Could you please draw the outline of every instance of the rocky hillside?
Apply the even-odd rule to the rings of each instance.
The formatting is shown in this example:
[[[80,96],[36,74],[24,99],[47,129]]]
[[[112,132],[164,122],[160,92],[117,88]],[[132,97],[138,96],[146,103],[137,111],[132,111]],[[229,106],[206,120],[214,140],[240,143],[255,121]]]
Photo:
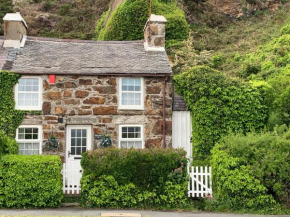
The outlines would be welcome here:
[[[118,10],[119,6],[124,0],[39,0],[2,0],[0,4],[1,6],[0,18],[3,17],[3,14],[12,10],[21,12],[28,24],[29,28],[29,35],[50,37],[69,38],[90,39],[95,37],[95,27],[102,15],[106,12],[108,12],[103,24],[105,25],[115,10]],[[240,19],[246,17],[252,16],[263,11],[276,11],[284,3],[288,0],[199,0],[178,0],[178,5],[185,13],[188,23],[192,25],[205,24],[210,27],[216,27],[222,25],[230,20]],[[175,1],[161,0],[165,4],[171,4]],[[160,6],[153,3],[153,11]],[[14,5],[12,9],[9,5],[13,1]],[[159,12],[160,10],[155,11]]]

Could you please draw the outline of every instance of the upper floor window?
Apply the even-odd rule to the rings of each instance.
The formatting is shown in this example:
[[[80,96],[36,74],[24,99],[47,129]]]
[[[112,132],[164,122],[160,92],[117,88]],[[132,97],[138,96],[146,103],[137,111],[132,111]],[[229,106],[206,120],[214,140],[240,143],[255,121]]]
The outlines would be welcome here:
[[[119,128],[119,147],[122,148],[143,148],[144,141],[143,132],[143,126],[141,125],[120,125]]]
[[[33,77],[23,77],[19,79],[19,83],[15,85],[15,95],[16,109],[25,110],[41,110],[42,108],[42,80],[41,78]]]
[[[140,109],[140,110],[144,109],[143,89],[143,79],[141,78],[121,78],[120,81],[120,93],[119,108],[122,109]]]
[[[29,125],[23,125],[18,127],[16,134],[16,140],[19,145],[19,154],[26,155],[30,155],[41,154],[42,150],[41,146],[42,144],[42,128],[41,126]]]

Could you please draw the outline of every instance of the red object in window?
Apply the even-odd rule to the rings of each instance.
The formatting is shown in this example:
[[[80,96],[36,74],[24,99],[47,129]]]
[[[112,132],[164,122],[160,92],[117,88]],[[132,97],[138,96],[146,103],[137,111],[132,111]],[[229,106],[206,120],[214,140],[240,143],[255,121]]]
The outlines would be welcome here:
[[[53,75],[49,75],[49,83],[51,84],[55,84],[55,77],[57,76]]]

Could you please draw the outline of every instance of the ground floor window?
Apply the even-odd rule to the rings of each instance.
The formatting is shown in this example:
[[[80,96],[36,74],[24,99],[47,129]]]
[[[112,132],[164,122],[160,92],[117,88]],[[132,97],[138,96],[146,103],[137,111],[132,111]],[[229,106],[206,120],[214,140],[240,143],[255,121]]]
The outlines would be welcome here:
[[[120,125],[119,128],[119,147],[122,148],[144,148],[144,144],[143,127],[142,125]]]
[[[24,155],[32,155],[41,154],[42,152],[42,128],[41,126],[29,125],[22,125],[17,129],[16,136],[16,140],[19,145],[19,154]]]

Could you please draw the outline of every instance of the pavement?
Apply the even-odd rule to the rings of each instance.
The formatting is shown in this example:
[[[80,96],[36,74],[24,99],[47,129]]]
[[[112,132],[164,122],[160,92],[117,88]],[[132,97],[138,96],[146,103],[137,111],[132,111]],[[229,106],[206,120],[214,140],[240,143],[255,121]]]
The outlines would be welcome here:
[[[73,208],[59,208],[55,209],[35,209],[31,210],[27,209],[0,209],[0,216],[101,216],[101,213],[116,213],[116,217],[120,213],[140,213],[142,217],[274,217],[273,215],[260,215],[240,214],[222,213],[200,212],[189,212],[167,211],[162,211],[140,210],[121,210],[95,209]],[[275,217],[286,217],[290,217],[290,215],[275,215]]]

